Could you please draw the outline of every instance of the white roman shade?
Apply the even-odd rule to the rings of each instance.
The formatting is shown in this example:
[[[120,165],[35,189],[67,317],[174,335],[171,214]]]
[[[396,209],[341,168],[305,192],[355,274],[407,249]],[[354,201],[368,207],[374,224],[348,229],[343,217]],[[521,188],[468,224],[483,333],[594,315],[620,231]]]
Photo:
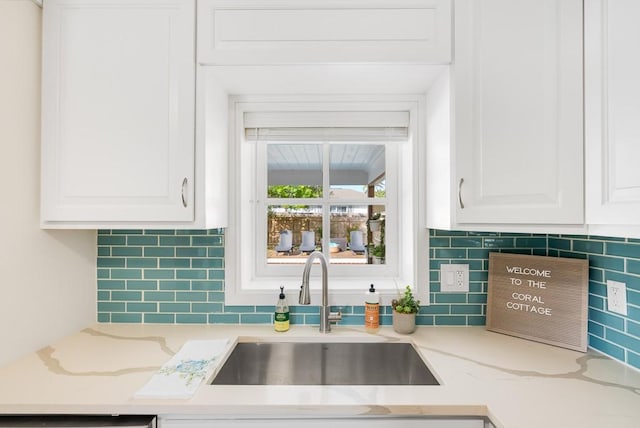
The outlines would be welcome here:
[[[244,112],[245,137],[249,141],[259,140],[264,141],[299,141],[370,142],[408,141],[409,112],[331,112]]]

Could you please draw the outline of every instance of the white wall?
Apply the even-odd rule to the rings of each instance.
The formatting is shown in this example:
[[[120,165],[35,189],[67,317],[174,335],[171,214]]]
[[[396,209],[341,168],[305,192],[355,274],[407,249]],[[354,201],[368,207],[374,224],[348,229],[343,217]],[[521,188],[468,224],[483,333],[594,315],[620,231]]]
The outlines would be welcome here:
[[[29,0],[0,0],[0,201],[0,318],[0,365],[55,341],[96,321],[96,231],[44,231],[39,229],[40,105],[41,9]]]

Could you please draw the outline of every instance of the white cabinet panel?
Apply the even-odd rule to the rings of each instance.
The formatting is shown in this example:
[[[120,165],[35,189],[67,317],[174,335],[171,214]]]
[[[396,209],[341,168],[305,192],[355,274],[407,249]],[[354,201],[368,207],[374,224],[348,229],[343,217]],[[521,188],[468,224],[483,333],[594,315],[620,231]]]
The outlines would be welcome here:
[[[455,180],[452,187],[456,200],[456,223],[553,224],[583,224],[582,17],[582,2],[577,0],[460,0],[455,2],[455,54],[452,78],[453,138],[455,142]]]
[[[411,62],[422,63],[448,63],[450,59],[451,21],[450,0],[343,0],[337,1],[317,0],[304,2],[288,0],[204,0],[198,3],[198,62],[202,64],[228,65],[249,64],[301,64],[378,62],[383,63]]]
[[[189,222],[193,220],[195,87],[195,5],[193,0],[48,0],[44,6],[43,28],[42,225],[67,224],[99,224],[165,222]]]
[[[585,5],[585,78],[586,159],[586,222],[593,225],[640,225],[640,170],[638,166],[640,154],[640,57],[635,53],[640,42],[640,2],[633,0],[586,0]]]

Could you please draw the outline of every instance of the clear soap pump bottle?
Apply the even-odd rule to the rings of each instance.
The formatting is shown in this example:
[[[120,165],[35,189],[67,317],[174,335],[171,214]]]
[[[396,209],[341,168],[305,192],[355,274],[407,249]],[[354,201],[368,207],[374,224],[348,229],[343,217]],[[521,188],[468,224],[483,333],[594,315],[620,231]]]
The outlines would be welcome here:
[[[276,305],[274,320],[274,327],[275,331],[280,332],[284,332],[289,330],[290,323],[289,318],[289,309],[285,294],[284,293],[284,287],[280,287],[280,292],[278,301]]]

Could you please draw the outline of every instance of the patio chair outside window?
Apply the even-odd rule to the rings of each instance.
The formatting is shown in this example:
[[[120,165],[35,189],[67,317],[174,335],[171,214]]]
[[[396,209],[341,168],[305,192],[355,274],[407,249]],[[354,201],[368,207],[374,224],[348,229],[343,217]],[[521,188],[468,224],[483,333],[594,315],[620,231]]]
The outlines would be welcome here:
[[[274,249],[278,252],[284,252],[289,253],[292,249],[292,232],[289,230],[283,230],[280,233],[279,243]]]
[[[316,247],[315,240],[315,232],[313,231],[303,231],[302,234],[302,242],[300,246],[300,251],[305,252],[312,252],[314,251]]]
[[[365,251],[365,247],[363,243],[363,232],[358,230],[354,231],[350,231],[350,249],[355,252],[360,253]]]

